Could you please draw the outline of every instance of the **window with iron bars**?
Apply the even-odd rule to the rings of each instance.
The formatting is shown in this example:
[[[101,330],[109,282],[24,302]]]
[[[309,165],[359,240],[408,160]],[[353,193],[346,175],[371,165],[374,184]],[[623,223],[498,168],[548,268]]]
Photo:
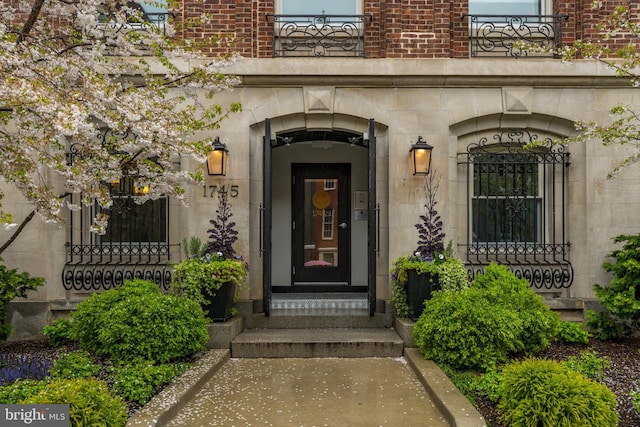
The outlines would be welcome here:
[[[153,281],[161,288],[167,290],[171,279],[170,259],[179,252],[179,245],[171,245],[169,239],[169,205],[166,197],[139,203],[144,195],[149,191],[148,187],[138,185],[132,177],[125,177],[110,183],[110,190],[113,202],[110,208],[104,209],[97,205],[70,211],[68,222],[67,258],[62,274],[63,287],[68,291],[89,292],[105,290],[120,286],[125,280],[144,279]],[[108,214],[109,221],[104,234],[100,235],[91,231],[92,220],[99,213]],[[106,129],[98,137],[105,141],[111,138],[128,138],[133,137],[128,133],[114,133]],[[83,152],[72,144],[68,156],[71,163]],[[82,194],[71,194],[68,201],[73,205],[82,206]]]
[[[167,242],[167,201],[165,197],[155,200],[149,200],[141,204],[136,203],[136,198],[143,196],[148,192],[148,187],[136,187],[131,177],[111,182],[111,192],[113,200],[112,208],[101,210],[109,216],[109,222],[104,235],[100,236],[100,243],[104,245],[139,244],[154,244]]]
[[[468,146],[467,152],[460,154],[465,160],[459,164],[466,166],[468,207],[467,215],[468,233],[466,247],[466,262],[472,275],[479,273],[491,262],[506,264],[519,276],[527,279],[537,289],[560,289],[569,287],[573,279],[573,271],[569,258],[569,243],[567,239],[567,194],[569,154],[563,145],[553,145],[552,139],[546,139],[531,149],[525,149],[526,145],[538,140],[538,136],[525,129],[517,129],[493,135],[491,143],[486,137]]]

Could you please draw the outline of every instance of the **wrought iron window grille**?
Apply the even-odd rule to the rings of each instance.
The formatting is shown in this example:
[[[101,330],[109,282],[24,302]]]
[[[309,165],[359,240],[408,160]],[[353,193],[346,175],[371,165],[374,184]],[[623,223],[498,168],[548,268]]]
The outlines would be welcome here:
[[[146,189],[136,187],[133,179],[129,177],[112,182],[110,186],[113,198],[113,205],[107,210],[111,217],[109,226],[103,236],[89,231],[94,214],[102,210],[99,206],[85,207],[79,210],[70,210],[66,248],[67,257],[62,273],[62,284],[67,291],[90,292],[105,290],[120,286],[124,281],[138,278],[154,281],[161,289],[168,290],[171,278],[170,260],[179,253],[180,248],[179,244],[171,245],[169,238],[169,211],[167,198],[151,200],[141,204],[135,203]],[[127,139],[136,138],[129,132],[114,132],[106,129],[97,136],[104,147],[108,146],[112,138]],[[67,158],[70,164],[86,155],[81,144],[72,144],[67,154]],[[82,194],[72,194],[68,196],[70,204],[82,206]]]
[[[519,16],[507,15],[463,15],[469,18],[470,57],[491,56],[501,56],[517,58],[522,57],[557,57],[556,51],[562,47],[562,23],[568,19],[568,15],[523,15]]]
[[[528,280],[535,289],[556,291],[571,286],[573,279],[573,268],[569,258],[570,243],[567,239],[567,195],[569,155],[564,145],[554,144],[550,138],[538,142],[538,136],[527,129],[516,129],[493,135],[492,141],[485,137],[467,147],[467,152],[459,154],[459,166],[466,167],[468,208],[467,213],[468,234],[467,243],[461,244],[466,253],[466,265],[471,276],[481,273],[486,265],[493,262],[507,265],[515,274]],[[532,143],[536,143],[534,148],[524,148]]]
[[[265,18],[273,20],[273,57],[365,57],[365,36],[366,24],[374,19],[371,15],[333,15],[329,14],[311,15],[281,15],[267,14]]]

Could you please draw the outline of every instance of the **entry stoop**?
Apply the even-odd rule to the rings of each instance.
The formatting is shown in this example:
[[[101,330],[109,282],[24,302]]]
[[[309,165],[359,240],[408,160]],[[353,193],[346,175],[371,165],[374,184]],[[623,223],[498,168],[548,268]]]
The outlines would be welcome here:
[[[266,316],[262,313],[254,313],[247,317],[246,329],[231,341],[231,356],[235,358],[310,358],[333,357],[355,358],[372,357],[403,357],[403,341],[392,328],[391,314],[384,308],[373,316],[369,316],[367,297],[364,293],[319,293],[315,294],[273,294],[270,316]]]
[[[236,337],[231,344],[231,355],[235,358],[306,358],[339,357],[357,358],[368,357],[403,357],[403,342],[393,329],[381,328],[329,328],[307,329],[295,328],[297,329],[248,329]]]

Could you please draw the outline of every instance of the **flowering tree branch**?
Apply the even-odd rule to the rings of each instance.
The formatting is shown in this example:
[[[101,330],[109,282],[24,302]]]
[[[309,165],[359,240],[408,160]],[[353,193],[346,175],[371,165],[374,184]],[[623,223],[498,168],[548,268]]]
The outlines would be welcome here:
[[[633,87],[640,87],[640,23],[638,23],[638,4],[631,6],[619,5],[597,26],[599,39],[591,40],[579,40],[554,53],[561,55],[564,61],[570,62],[578,57],[595,59],[606,64],[614,70],[619,77],[628,79]],[[612,119],[608,124],[593,120],[579,120],[575,122],[575,128],[580,132],[575,136],[561,139],[554,143],[563,143],[584,142],[595,139],[602,141],[604,145],[616,144],[625,145],[632,148],[632,152],[608,173],[607,179],[613,178],[630,165],[640,161],[640,119],[637,112],[630,105],[616,105],[610,111]],[[603,7],[604,1],[594,1],[591,6],[594,11]]]
[[[223,67],[238,59],[232,52],[225,57],[207,58],[187,40],[174,39],[175,28],[169,20],[161,26],[145,21],[136,3],[125,0],[87,0],[79,1],[45,0],[3,0],[0,4],[0,160],[0,177],[17,188],[45,221],[61,222],[66,206],[61,193],[82,193],[82,205],[98,204],[107,209],[111,204],[110,183],[126,176],[132,178],[136,187],[149,187],[149,193],[135,200],[140,203],[166,195],[185,202],[185,185],[203,180],[202,168],[192,171],[176,170],[175,165],[184,155],[203,162],[222,120],[241,108],[237,102],[222,107],[212,100],[217,92],[232,90],[238,78],[222,73]],[[93,230],[104,231],[108,217],[95,217]],[[0,222],[11,223],[11,215],[0,207]],[[181,2],[169,0],[169,7],[178,6]],[[222,37],[211,42],[227,42]],[[74,210],[82,206],[67,206]]]

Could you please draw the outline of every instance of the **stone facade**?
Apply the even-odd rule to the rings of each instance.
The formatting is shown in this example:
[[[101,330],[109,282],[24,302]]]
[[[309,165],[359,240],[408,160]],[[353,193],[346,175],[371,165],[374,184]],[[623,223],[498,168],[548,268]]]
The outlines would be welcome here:
[[[470,146],[512,129],[526,129],[541,139],[575,135],[573,123],[579,119],[608,121],[610,108],[618,103],[640,106],[639,93],[600,62],[580,59],[570,66],[553,57],[470,57],[469,25],[467,1],[384,1],[362,0],[365,23],[364,57],[274,57],[274,14],[278,13],[277,1],[184,1],[184,10],[174,11],[178,21],[210,12],[214,19],[181,35],[201,42],[220,32],[231,34],[243,59],[228,70],[242,79],[235,91],[221,94],[214,101],[223,105],[240,100],[244,109],[224,122],[218,136],[230,150],[229,173],[223,177],[208,176],[204,188],[189,188],[187,208],[170,201],[168,229],[173,261],[180,260],[180,240],[196,234],[204,239],[217,205],[216,190],[227,189],[240,236],[236,249],[250,264],[249,287],[240,295],[259,311],[264,297],[263,219],[265,168],[263,159],[265,128],[269,121],[272,139],[298,131],[325,131],[334,136],[341,131],[367,139],[372,118],[375,122],[376,150],[375,196],[377,204],[375,243],[366,239],[368,221],[352,211],[350,285],[375,288],[376,300],[390,300],[389,271],[394,258],[414,251],[417,238],[416,225],[424,208],[424,178],[412,175],[408,167],[410,146],[421,136],[433,146],[432,169],[441,179],[437,202],[447,240],[454,241],[461,259],[468,261],[466,246],[472,242],[469,214],[469,170],[464,160]],[[603,147],[598,141],[568,146],[570,164],[563,166],[564,194],[549,196],[547,202],[564,209],[559,223],[540,231],[551,241],[565,243],[572,276],[570,287],[540,286],[538,290],[548,297],[593,299],[592,284],[609,282],[600,265],[613,247],[613,236],[638,233],[636,214],[640,208],[640,169],[632,166],[613,180],[606,180],[607,172],[631,152],[622,146]],[[305,144],[274,148],[271,171],[273,216],[271,286],[290,286],[293,257],[291,229],[291,164],[296,163],[347,163],[351,165],[351,191],[368,191],[367,148],[310,140]],[[52,226],[35,219],[3,255],[6,264],[46,278],[47,286],[32,295],[25,303],[51,304],[49,319],[62,314],[94,289],[66,289],[62,282],[70,231],[68,225]],[[566,15],[562,24],[562,43],[593,35],[596,24],[616,2],[609,1],[603,12],[593,12],[588,1],[552,2],[553,15]],[[4,205],[20,221],[31,209],[11,189],[5,189]],[[367,255],[375,245],[375,278],[367,278]],[[179,168],[188,169],[196,166],[183,158]],[[17,327],[16,336],[26,335]]]

